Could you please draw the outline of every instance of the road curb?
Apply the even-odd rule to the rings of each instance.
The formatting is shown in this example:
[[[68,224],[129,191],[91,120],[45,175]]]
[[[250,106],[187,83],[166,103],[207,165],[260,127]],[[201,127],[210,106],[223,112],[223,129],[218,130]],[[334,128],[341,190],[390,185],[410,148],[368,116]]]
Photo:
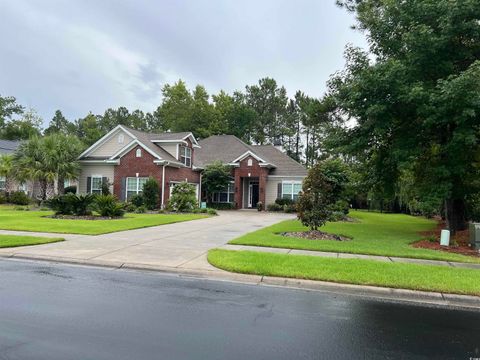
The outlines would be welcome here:
[[[93,260],[86,260],[58,257],[37,256],[33,257],[19,254],[0,254],[0,258],[7,260],[18,260],[39,261],[84,266],[91,266],[107,268],[114,270],[124,270],[157,272],[176,275],[191,278],[198,278],[207,280],[226,281],[253,285],[281,287],[302,290],[327,292],[337,294],[344,294],[352,296],[371,298],[445,307],[473,309],[480,310],[480,297],[475,296],[422,291],[340,283],[312,280],[278,277],[233,273],[221,270],[208,270],[153,266],[147,264],[127,263]]]

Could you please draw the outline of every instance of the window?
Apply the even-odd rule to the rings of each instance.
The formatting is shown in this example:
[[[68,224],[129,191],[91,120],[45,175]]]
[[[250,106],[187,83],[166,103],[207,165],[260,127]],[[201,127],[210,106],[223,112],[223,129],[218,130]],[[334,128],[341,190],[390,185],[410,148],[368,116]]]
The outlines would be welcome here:
[[[123,144],[124,142],[124,134],[119,134],[118,137],[118,142],[119,144]]]
[[[0,191],[5,191],[6,187],[6,177],[4,176],[0,176]]]
[[[94,194],[101,194],[102,192],[102,176],[92,176],[91,181],[91,193]]]
[[[282,185],[282,198],[293,199],[291,200],[295,201],[298,199],[298,195],[302,188],[302,186],[301,182],[289,181],[291,182],[283,182]]]
[[[192,152],[191,148],[190,148],[182,146],[180,148],[180,159],[182,163],[188,167],[191,167],[191,162]]]
[[[69,179],[65,179],[64,182],[64,188],[69,187],[71,185],[71,181]]]
[[[234,201],[234,183],[232,182],[223,190],[222,191],[213,193],[213,199],[212,199],[214,203],[233,203]]]
[[[18,186],[18,191],[23,191],[25,193],[29,192],[28,191],[26,183],[20,183]]]
[[[138,158],[142,157],[142,148],[141,150],[140,148],[136,150],[136,157]]]
[[[248,159],[247,164],[247,166],[250,166],[248,167],[252,166],[253,162],[252,159]]]
[[[134,195],[137,195],[143,192],[143,186],[148,179],[147,177],[128,177],[126,180],[126,197],[127,199]]]

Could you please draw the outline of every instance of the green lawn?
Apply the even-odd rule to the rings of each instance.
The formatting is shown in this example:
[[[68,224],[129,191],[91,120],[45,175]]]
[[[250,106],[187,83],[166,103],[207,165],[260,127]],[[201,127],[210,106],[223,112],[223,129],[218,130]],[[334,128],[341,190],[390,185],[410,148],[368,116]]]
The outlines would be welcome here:
[[[36,245],[64,241],[64,238],[54,238],[38,237],[28,236],[6,235],[0,235],[0,248],[17,247],[19,246]]]
[[[260,230],[247,234],[231,241],[230,244],[285,248],[350,253],[403,257],[438,260],[479,263],[480,259],[462,255],[433,250],[414,248],[410,244],[422,238],[419,232],[433,229],[437,224],[433,221],[420,217],[416,217],[400,214],[387,214],[352,211],[350,216],[356,218],[360,222],[340,222],[328,223],[319,230],[351,237],[352,241],[315,240],[287,237],[278,234],[284,232],[309,230],[296,220],[288,220]]]
[[[212,265],[225,270],[235,272],[268,276],[276,276],[337,282],[342,283],[368,285],[397,288],[476,295],[480,295],[480,271],[478,270],[425,265],[398,263],[390,263],[370,260],[325,258],[310,256],[278,254],[247,251],[236,251],[216,249],[208,251],[208,260]]]
[[[10,206],[0,206],[0,229],[7,230],[30,231],[57,233],[67,233],[76,234],[95,235],[140,228],[192,220],[208,217],[207,215],[201,214],[128,214],[124,218],[112,220],[82,220],[60,219],[49,218],[45,217],[53,212],[45,211],[19,211]]]

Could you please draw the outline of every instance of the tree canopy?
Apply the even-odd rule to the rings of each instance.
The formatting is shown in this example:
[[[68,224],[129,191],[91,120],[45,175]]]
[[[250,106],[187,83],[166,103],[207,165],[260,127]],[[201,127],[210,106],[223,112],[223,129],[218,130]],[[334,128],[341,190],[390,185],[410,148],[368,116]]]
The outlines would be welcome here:
[[[475,180],[478,176],[480,92],[480,8],[477,1],[469,0],[381,1],[373,0],[352,1],[341,1],[340,5],[355,13],[358,21],[358,28],[364,31],[369,41],[369,53],[349,46],[346,52],[347,65],[345,69],[332,77],[328,86],[337,106],[337,119],[353,121],[353,126],[344,126],[336,144],[344,153],[353,155],[371,167],[385,192],[393,193],[406,168],[410,171],[417,194],[421,201],[436,201],[438,207],[444,205],[449,228],[454,231],[465,227],[465,201],[470,195],[479,192]]]

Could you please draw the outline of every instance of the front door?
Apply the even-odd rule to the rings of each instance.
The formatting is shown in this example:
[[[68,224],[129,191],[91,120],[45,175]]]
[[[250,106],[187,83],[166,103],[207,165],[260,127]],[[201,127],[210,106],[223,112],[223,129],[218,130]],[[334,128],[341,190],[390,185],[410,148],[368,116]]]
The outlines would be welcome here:
[[[251,208],[256,208],[259,200],[259,186],[258,182],[250,182],[249,186],[249,190],[248,207]]]

